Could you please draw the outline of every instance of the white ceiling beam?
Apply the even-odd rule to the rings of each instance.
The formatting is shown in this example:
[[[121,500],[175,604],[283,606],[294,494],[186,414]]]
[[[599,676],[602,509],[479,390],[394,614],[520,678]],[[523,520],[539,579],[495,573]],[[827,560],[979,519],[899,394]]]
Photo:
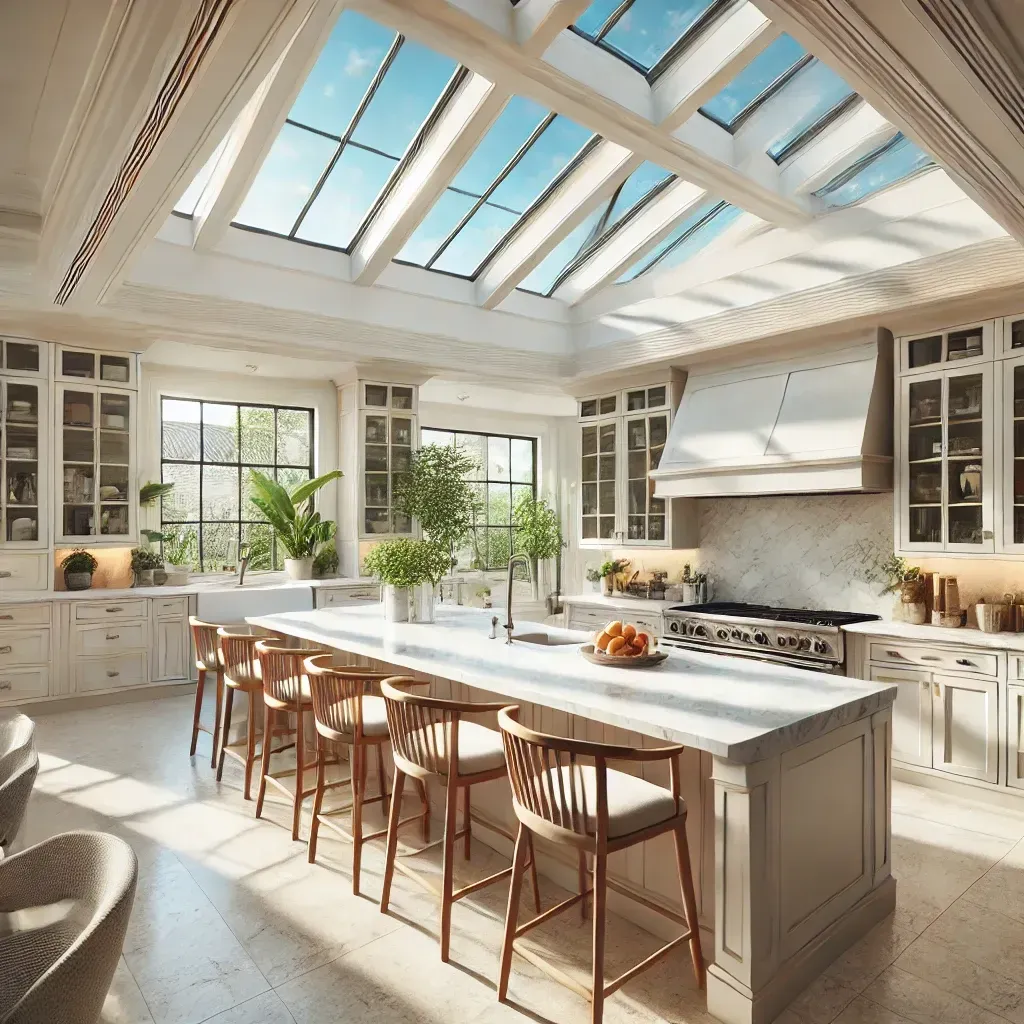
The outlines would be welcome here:
[[[615,279],[667,237],[681,219],[707,198],[707,192],[698,186],[682,180],[676,180],[625,225],[585,263],[566,279],[554,294],[555,298],[573,305]]]
[[[672,64],[662,72],[652,87],[654,119],[662,128],[670,132],[681,125],[734,78],[744,67],[780,34],[780,30],[751,3],[744,3],[729,11],[691,46],[677,56]]]
[[[614,193],[615,189],[641,164],[641,160],[624,147],[602,140],[580,163],[538,209],[534,210],[510,242],[487,266],[476,281],[477,301],[486,308],[494,308],[512,292],[518,283],[531,273],[567,235]]]
[[[587,127],[606,138],[748,210],[769,221],[793,226],[807,222],[810,210],[803,202],[748,178],[740,170],[665,132],[650,116],[653,105],[643,76],[633,73],[647,91],[647,116],[625,107],[607,83],[588,84],[556,65],[552,47],[542,60],[528,55],[510,38],[447,0],[351,0],[351,4],[372,18],[408,34],[428,46],[449,55],[513,93],[523,95]],[[600,57],[607,56],[599,47],[590,46],[588,61],[595,66]],[[555,41],[560,43],[574,34],[563,33]],[[586,40],[573,40],[587,46]],[[618,60],[624,70],[631,70]]]
[[[353,280],[359,284],[372,284],[398,253],[451,182],[509,99],[509,94],[478,74],[470,72],[444,111],[430,130],[420,148],[401,172],[395,186],[386,197],[352,252]]]
[[[78,140],[60,174],[44,224],[40,250],[39,282],[52,303],[89,311],[120,283],[134,254],[152,238],[191,179],[281,54],[315,0],[220,0],[215,4],[129,5],[117,29],[117,41],[94,92],[88,115],[81,122]]]
[[[592,0],[520,0],[513,10],[513,31],[516,41],[525,52],[538,57],[542,55],[563,30],[572,25],[587,8]]]
[[[316,3],[309,12],[270,71],[230,128],[226,143],[211,176],[198,201],[193,218],[194,248],[211,250],[222,237],[245,198],[333,27],[343,5],[342,1]]]
[[[824,185],[843,170],[896,135],[899,130],[866,102],[861,101],[841,118],[821,132],[819,136],[785,162],[780,169],[780,186],[788,193],[811,193]]]

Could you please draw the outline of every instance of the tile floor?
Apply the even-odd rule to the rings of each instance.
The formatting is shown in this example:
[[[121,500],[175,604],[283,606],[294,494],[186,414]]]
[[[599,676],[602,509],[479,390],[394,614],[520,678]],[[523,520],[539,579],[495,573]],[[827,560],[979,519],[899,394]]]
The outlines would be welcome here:
[[[438,960],[435,900],[399,874],[395,880],[392,915],[377,910],[382,864],[380,844],[370,843],[364,853],[363,898],[350,894],[350,848],[323,831],[319,862],[307,865],[305,844],[289,841],[289,808],[268,795],[267,820],[257,822],[240,793],[241,771],[230,763],[219,786],[209,766],[209,738],[202,735],[196,764],[187,757],[190,697],[37,717],[41,770],[19,847],[72,827],[113,831],[132,843],[140,858],[140,884],[123,954],[104,1013],[104,1024],[319,1024],[374,1022],[511,1024],[526,1021],[582,1024],[589,1019],[585,1002],[515,958],[511,989],[513,1008],[496,1003],[494,985],[506,891],[499,884],[455,906],[452,964]],[[780,1024],[973,1024],[1024,1023],[1024,814],[898,783],[894,788],[894,869],[898,879],[898,910],[838,961],[779,1018]],[[607,1024],[712,1024],[681,953],[631,982],[606,1005]],[[534,933],[537,943],[583,979],[588,968],[589,928],[571,913]],[[652,937],[614,916],[609,924],[609,971],[629,964],[657,946]],[[477,843],[472,864],[456,868],[467,876],[494,870],[497,859]],[[541,883],[546,904],[560,895],[550,883]]]

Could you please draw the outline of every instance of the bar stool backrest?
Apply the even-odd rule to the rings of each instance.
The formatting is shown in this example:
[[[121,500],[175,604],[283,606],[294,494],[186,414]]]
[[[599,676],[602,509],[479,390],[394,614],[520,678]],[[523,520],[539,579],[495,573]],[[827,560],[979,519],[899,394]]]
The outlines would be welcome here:
[[[388,673],[379,673],[359,668],[334,665],[334,655],[327,653],[315,653],[305,659],[305,670],[309,679],[316,729],[326,739],[342,742],[363,737],[362,700],[367,691],[388,677]]]
[[[385,702],[393,756],[398,767],[409,775],[420,778],[442,774],[457,778],[459,721],[463,715],[498,711],[506,705],[501,703],[461,702],[411,693],[407,689],[424,683],[409,677],[392,677],[381,683],[381,692]]]
[[[218,630],[222,628],[220,624],[206,622],[194,616],[190,616],[189,620],[194,642],[196,657],[196,667],[201,670],[216,671],[218,667],[219,651]],[[234,629],[234,626],[227,626],[228,629]]]
[[[292,705],[300,703],[303,699],[303,683],[306,678],[305,659],[319,653],[319,648],[286,647],[273,640],[260,640],[255,644],[260,666],[264,695],[279,703]]]
[[[236,687],[254,686],[261,683],[261,673],[256,645],[260,639],[277,639],[270,632],[256,627],[246,625],[221,627],[217,631],[222,663],[224,670],[225,682]]]

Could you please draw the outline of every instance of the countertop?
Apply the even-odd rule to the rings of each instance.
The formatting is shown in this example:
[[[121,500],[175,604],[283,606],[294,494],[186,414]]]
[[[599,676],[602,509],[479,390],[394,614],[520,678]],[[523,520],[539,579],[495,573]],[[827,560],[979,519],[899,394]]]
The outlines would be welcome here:
[[[377,585],[377,581],[370,578],[331,577],[306,580],[293,580],[278,572],[249,576],[241,588],[237,587],[234,575],[218,574],[209,578],[195,577],[187,585],[120,588],[92,588],[84,591],[46,590],[0,592],[0,604],[15,604],[70,600],[122,600],[132,598],[168,598],[224,591],[240,592],[286,588],[340,588],[354,586]]]
[[[492,610],[437,607],[435,624],[386,623],[378,605],[349,608],[335,608],[248,617],[250,623],[400,667],[456,681],[516,700],[531,702],[668,741],[699,748],[735,762],[748,763],[768,758],[892,704],[897,688],[718,654],[672,650],[664,663],[648,670],[629,670],[595,665],[583,659],[575,646],[546,647],[488,639]],[[589,634],[520,621],[516,632],[540,631],[584,643]]]
[[[1010,651],[1024,652],[1024,633],[1013,633],[1007,632],[987,633],[972,627],[951,628],[928,625],[917,625],[899,621],[885,621],[876,620],[857,623],[842,627],[846,632],[897,639]]]
[[[560,598],[563,604],[606,608],[610,611],[634,611],[645,614],[660,614],[668,607],[677,602],[639,598],[618,594],[610,597],[594,592],[594,593],[563,596]]]

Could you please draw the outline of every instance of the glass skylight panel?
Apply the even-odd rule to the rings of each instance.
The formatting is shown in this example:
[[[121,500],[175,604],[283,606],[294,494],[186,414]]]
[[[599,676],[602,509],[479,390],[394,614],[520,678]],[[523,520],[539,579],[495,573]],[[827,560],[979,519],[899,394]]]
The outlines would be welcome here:
[[[774,160],[779,161],[795,152],[819,131],[821,123],[827,120],[855,94],[853,89],[828,66],[815,59],[788,82],[778,93],[777,102],[787,110],[798,109],[799,115],[784,133],[779,136],[769,147],[767,152]]]
[[[604,47],[645,73],[651,71],[674,46],[698,25],[713,7],[721,6],[721,0],[629,0],[594,0],[574,24],[575,30],[593,42]]]
[[[346,250],[350,247],[409,146],[444,93],[458,66],[454,62],[375,23],[350,9],[341,16],[235,219],[237,224]]]
[[[584,248],[588,247],[595,233],[599,229],[607,208],[607,204],[601,204],[559,244],[548,255],[518,286],[522,290],[533,292],[546,296],[550,294],[563,270]]]
[[[701,112],[730,131],[735,130],[741,120],[754,106],[784,84],[788,76],[807,55],[803,47],[787,34],[783,34],[769,45],[749,63],[732,81],[700,108]]]
[[[656,266],[660,266],[676,248],[686,245],[682,257],[673,261],[666,266],[676,265],[704,247],[726,227],[742,211],[723,202],[710,200],[701,204],[692,212],[659,244],[635,263],[617,279],[616,283],[623,283],[633,280]]]
[[[866,156],[815,193],[828,206],[834,208],[846,207],[897,183],[934,164],[931,157],[903,135],[899,133],[885,144]]]

